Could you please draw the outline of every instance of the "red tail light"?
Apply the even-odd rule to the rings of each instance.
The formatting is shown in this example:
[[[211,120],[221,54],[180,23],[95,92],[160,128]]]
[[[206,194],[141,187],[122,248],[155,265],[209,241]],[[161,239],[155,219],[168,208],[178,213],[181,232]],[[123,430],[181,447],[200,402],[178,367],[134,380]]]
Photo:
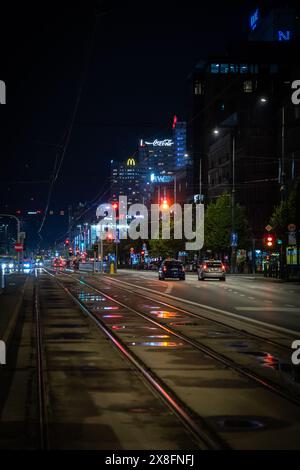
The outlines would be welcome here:
[[[165,272],[167,271],[167,267],[165,265],[163,268],[164,273]]]
[[[225,267],[223,263],[222,266],[222,270],[225,271]]]
[[[207,265],[205,263],[203,266],[204,271],[206,268],[207,270]]]

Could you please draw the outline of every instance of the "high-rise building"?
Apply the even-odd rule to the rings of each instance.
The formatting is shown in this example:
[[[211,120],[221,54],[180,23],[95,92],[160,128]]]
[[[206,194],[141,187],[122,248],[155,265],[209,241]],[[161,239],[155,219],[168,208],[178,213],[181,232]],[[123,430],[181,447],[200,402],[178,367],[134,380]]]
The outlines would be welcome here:
[[[162,138],[164,139],[143,140],[140,141],[139,152],[139,161],[141,165],[148,174],[154,173],[158,175],[165,175],[174,170],[174,141],[170,138]]]
[[[130,157],[124,162],[111,161],[111,197],[112,201],[117,201],[121,195],[127,196],[127,200],[129,205],[142,202],[141,188],[142,180],[141,168],[136,159],[132,157]]]
[[[286,34],[290,29],[291,9],[286,16],[282,11],[262,15],[256,13],[250,22],[250,40],[245,43],[236,44],[228,50],[226,55],[208,57],[199,62],[194,75],[193,92],[192,148],[194,163],[194,187],[200,189],[193,191],[205,196],[205,202],[213,200],[224,192],[234,190],[236,201],[245,206],[254,235],[260,238],[276,204],[285,197],[299,173],[299,169],[295,163],[300,155],[300,105],[295,106],[291,100],[291,83],[300,77],[299,45],[295,17],[293,34]],[[275,34],[279,24],[283,35]]]
[[[187,152],[187,126],[186,122],[182,121],[178,121],[176,114],[173,120],[172,128],[173,132],[174,152],[174,169],[181,169],[191,164],[192,160],[191,156]]]

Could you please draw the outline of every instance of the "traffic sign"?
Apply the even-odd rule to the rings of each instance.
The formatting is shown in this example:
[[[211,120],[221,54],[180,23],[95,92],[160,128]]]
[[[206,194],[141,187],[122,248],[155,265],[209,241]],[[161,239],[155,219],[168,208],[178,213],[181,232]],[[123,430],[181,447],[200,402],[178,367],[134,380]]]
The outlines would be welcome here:
[[[14,247],[16,252],[22,252],[23,250],[23,243],[15,243]]]
[[[289,231],[288,236],[288,244],[291,245],[295,245],[297,244],[296,235],[296,231]]]
[[[269,232],[271,231],[273,227],[269,224],[264,228]]]
[[[287,227],[289,232],[294,232],[296,229],[296,225],[292,223],[287,226],[289,227]]]
[[[232,232],[231,235],[231,246],[233,247],[237,247],[238,241],[238,234],[236,232]]]

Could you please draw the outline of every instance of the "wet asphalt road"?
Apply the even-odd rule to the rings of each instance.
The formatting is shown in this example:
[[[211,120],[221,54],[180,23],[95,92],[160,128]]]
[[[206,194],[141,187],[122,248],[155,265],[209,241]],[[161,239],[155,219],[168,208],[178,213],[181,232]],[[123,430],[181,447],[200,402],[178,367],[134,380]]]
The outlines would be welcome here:
[[[244,275],[240,276],[227,276],[226,283],[215,280],[198,281],[197,275],[187,274],[186,281],[170,280],[159,282],[157,272],[119,270],[114,279],[118,279],[140,287],[145,287],[157,293],[161,292],[185,300],[230,312],[243,318],[251,318],[275,326],[287,329],[300,334],[300,285],[295,283],[283,283],[256,278]]]

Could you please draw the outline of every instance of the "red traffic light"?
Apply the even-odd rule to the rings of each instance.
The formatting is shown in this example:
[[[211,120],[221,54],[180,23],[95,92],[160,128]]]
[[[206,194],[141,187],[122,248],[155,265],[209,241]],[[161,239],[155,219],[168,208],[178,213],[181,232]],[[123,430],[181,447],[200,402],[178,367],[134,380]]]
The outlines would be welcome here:
[[[167,199],[164,199],[162,200],[161,209],[165,210],[169,209],[169,203]]]
[[[142,257],[145,253],[145,251],[143,249],[141,252]]]
[[[118,207],[118,203],[116,202],[115,201],[112,205],[113,209],[117,209]]]
[[[269,235],[268,235],[266,239],[266,244],[268,247],[272,247],[273,246],[274,240],[273,236]]]
[[[65,241],[65,245],[69,245],[70,242],[69,239],[66,239]]]

